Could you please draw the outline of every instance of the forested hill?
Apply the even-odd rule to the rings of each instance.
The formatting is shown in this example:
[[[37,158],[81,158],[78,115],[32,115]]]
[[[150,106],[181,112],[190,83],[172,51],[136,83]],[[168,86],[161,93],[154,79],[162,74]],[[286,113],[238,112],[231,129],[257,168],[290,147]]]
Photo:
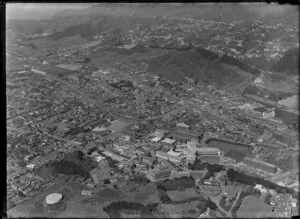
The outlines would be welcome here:
[[[277,62],[274,64],[273,68],[275,71],[282,72],[287,72],[296,75],[300,74],[299,73],[299,47],[297,47],[287,51],[283,57]]]

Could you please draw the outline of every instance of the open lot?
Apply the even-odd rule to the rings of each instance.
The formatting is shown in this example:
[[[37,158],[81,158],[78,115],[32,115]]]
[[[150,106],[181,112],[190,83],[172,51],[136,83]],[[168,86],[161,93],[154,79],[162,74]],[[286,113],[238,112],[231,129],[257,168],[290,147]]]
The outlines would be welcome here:
[[[221,194],[222,190],[220,186],[205,185],[201,185],[201,188],[205,190],[209,196],[217,196]]]
[[[272,206],[270,206],[264,203],[263,198],[263,196],[259,197],[251,196],[252,195],[245,197],[241,206],[237,213],[238,217],[245,218],[252,218],[254,217],[259,218],[274,217],[274,215],[272,212]]]
[[[157,209],[162,212],[164,212],[167,217],[183,217],[184,215],[188,215],[190,209],[195,209],[199,217],[200,213],[196,206],[202,203],[199,201],[192,201],[192,202],[180,204],[161,204]],[[189,216],[184,216],[187,217]]]

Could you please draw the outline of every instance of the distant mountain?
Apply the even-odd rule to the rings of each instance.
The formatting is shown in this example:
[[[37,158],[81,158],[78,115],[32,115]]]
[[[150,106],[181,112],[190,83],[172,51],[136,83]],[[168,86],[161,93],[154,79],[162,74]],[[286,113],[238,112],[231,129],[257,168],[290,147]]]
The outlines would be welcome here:
[[[27,20],[13,19],[7,21],[7,30],[11,30],[14,32],[19,33],[25,35],[31,35],[44,33],[46,29],[46,27],[50,25],[51,21],[49,20],[35,20],[31,19]]]
[[[296,75],[300,74],[299,73],[299,47],[295,48],[288,50],[280,60],[274,64],[273,69],[278,72],[287,72]]]
[[[159,22],[163,19],[180,19],[184,17],[190,17],[202,19],[229,22],[234,22],[238,20],[250,21],[254,18],[268,24],[287,23],[297,25],[299,24],[299,12],[297,7],[289,6],[284,6],[261,3],[244,4],[240,3],[226,4],[215,4],[211,3],[201,4],[170,4],[166,3],[158,4],[141,4],[124,3],[108,4],[107,3],[93,6],[88,8],[80,9],[69,9],[58,12],[49,22],[26,20],[15,20],[6,26],[13,29],[17,32],[25,34],[34,34],[36,30],[42,28],[44,32],[51,33],[61,33],[67,30],[68,28],[79,29],[84,25],[90,33],[97,33],[101,31],[112,30],[115,28],[128,29],[134,24],[138,23],[139,20],[150,24]],[[79,30],[73,32],[78,34]]]

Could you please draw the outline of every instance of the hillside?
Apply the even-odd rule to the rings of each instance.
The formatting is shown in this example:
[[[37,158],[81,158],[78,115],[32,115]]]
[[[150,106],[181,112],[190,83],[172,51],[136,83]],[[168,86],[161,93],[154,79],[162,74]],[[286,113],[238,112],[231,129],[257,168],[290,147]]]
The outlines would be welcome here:
[[[285,54],[279,61],[274,64],[273,69],[276,71],[283,73],[283,72],[287,72],[294,75],[298,75],[299,73],[299,47],[298,47],[296,48],[295,48],[288,50]]]
[[[153,58],[149,63],[149,71],[162,77],[172,81],[182,81],[186,76],[195,78],[199,81],[215,84],[224,89],[228,89],[233,92],[238,90],[241,92],[240,88],[245,86],[245,82],[249,82],[249,81],[252,76],[253,75],[242,70],[236,66],[227,64],[221,61],[221,59],[217,55],[199,48],[186,51],[172,51],[165,55],[158,57]]]
[[[8,20],[6,26],[7,24],[7,30],[11,30],[17,33],[19,33],[25,35],[29,35],[40,34],[44,32],[45,32],[46,27],[50,24],[51,21],[49,20],[34,20],[32,19],[28,20],[24,20],[14,19],[12,20]]]

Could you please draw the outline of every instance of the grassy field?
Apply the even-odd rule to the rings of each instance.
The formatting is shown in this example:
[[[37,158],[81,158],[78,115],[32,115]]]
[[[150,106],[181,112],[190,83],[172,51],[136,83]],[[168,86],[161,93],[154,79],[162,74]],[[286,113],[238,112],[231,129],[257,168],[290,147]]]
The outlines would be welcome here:
[[[181,201],[186,200],[190,198],[193,198],[198,196],[198,194],[196,193],[194,188],[188,188],[190,189],[186,189],[183,191],[176,190],[168,191],[167,190],[168,195],[171,199],[173,201]]]
[[[193,212],[189,212],[189,210],[194,209],[197,211],[195,212],[199,212],[198,208],[197,210],[197,205],[202,203],[199,201],[192,201],[192,202],[180,204],[174,205],[176,204],[161,204],[158,208],[158,209],[160,212],[164,212],[167,217],[182,217],[186,215],[187,218],[189,213],[195,213]],[[195,217],[199,216],[200,213],[197,213],[199,214]]]
[[[272,217],[273,215],[272,210],[272,206],[270,206],[264,203],[262,195],[260,198],[253,196],[250,195],[245,198],[240,208],[237,213],[238,217],[245,218],[252,218],[254,217],[258,218],[265,217]]]
[[[204,185],[202,185],[201,188],[205,190],[208,194],[210,196],[219,196],[217,195],[221,194],[222,190],[220,186]]]
[[[241,188],[240,186],[227,185],[224,190],[225,193],[226,191],[227,195],[227,196],[229,199],[233,197],[238,193]]]
[[[63,199],[66,204],[67,207],[62,213],[59,217],[63,214],[73,214],[73,205],[77,203],[82,199],[82,195],[80,193],[83,188],[83,186],[79,184],[75,183],[63,183],[58,185],[54,185],[50,187],[45,191],[29,200],[23,202],[11,209],[7,212],[10,217],[44,217],[51,217],[51,215],[43,214],[46,212],[40,211],[42,209],[36,209],[36,206],[43,201],[48,194],[55,192],[62,192],[63,188],[67,186],[71,189],[71,193],[68,195],[70,196]],[[81,205],[81,208],[76,207],[76,209],[83,211],[84,207],[85,206]],[[76,214],[72,215],[76,217]]]

